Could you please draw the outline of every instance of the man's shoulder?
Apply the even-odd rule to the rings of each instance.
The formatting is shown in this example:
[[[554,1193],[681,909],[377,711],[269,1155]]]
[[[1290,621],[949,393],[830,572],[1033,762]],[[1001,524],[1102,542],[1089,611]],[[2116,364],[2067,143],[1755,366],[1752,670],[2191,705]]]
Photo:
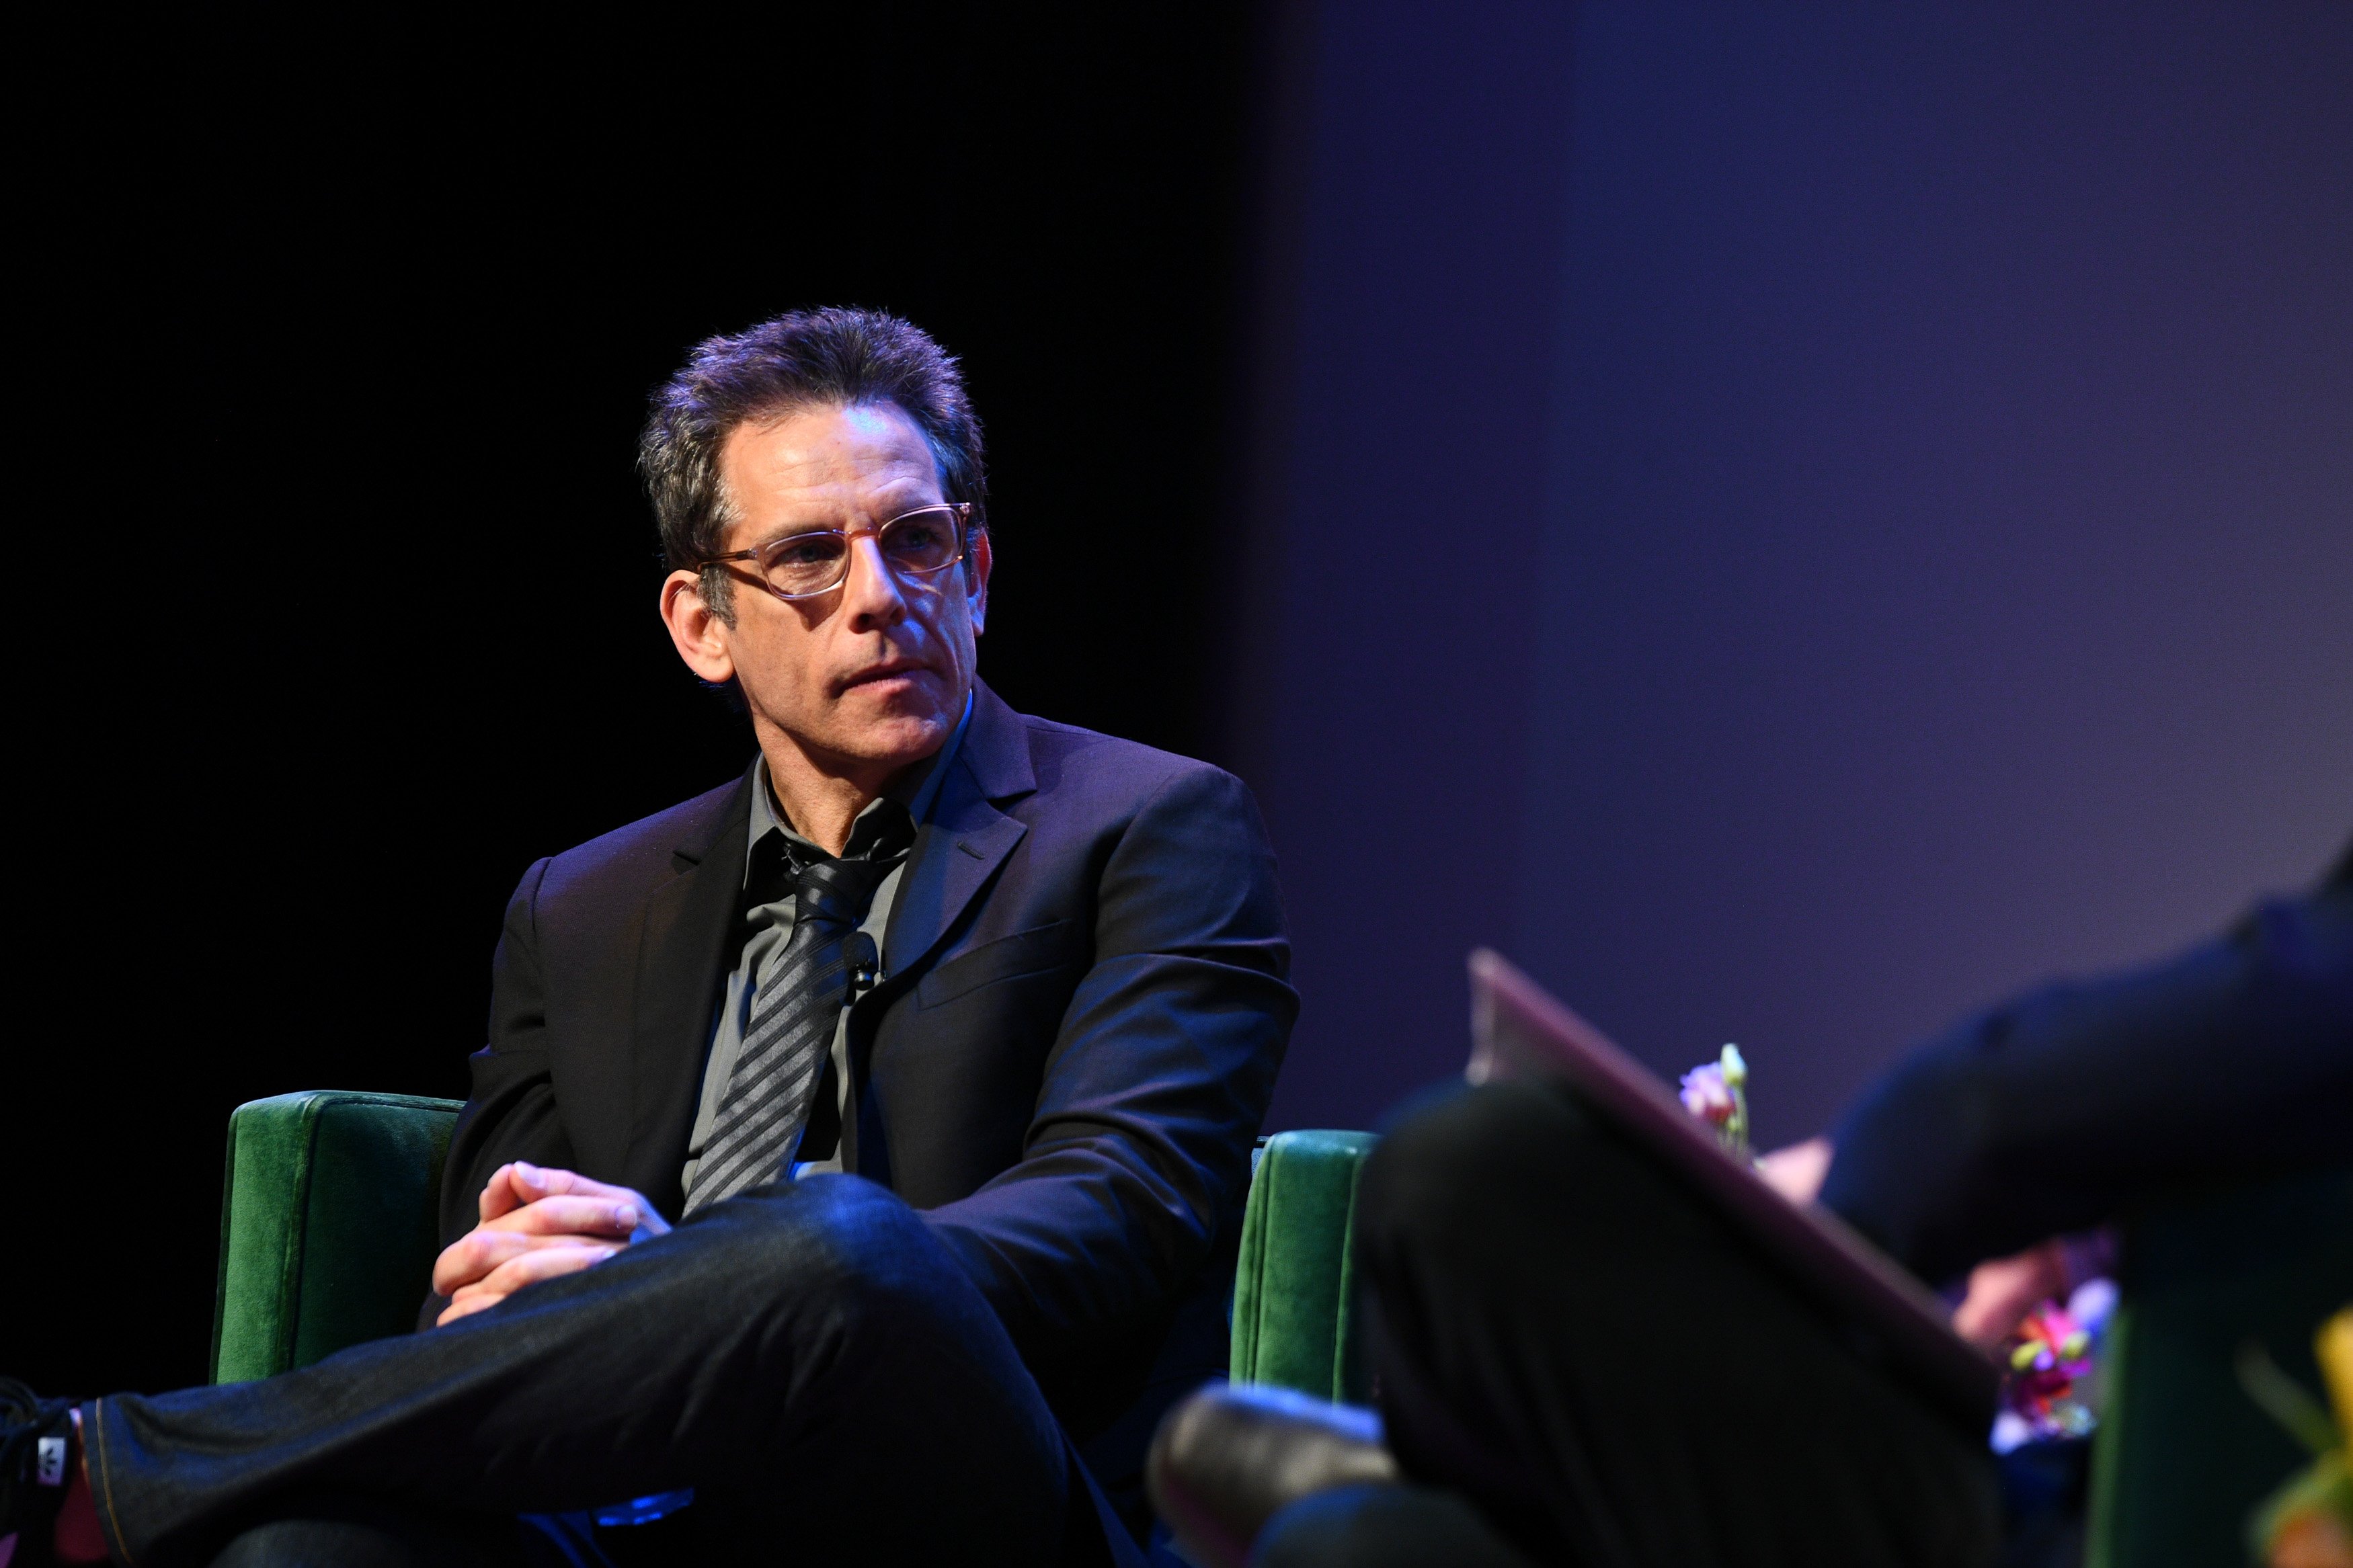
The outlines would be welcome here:
[[[549,858],[542,884],[541,899],[619,890],[665,879],[698,861],[724,833],[733,813],[741,809],[744,780],[739,777],[681,803],[615,829]]]
[[[1247,793],[1240,782],[1214,764],[1135,742],[1031,715],[1016,713],[1040,795],[1050,797],[1075,793],[1113,802],[1140,804],[1173,787],[1188,784]]]
[[[1086,729],[1026,715],[1017,715],[1034,791],[1001,808],[1059,841],[1098,842],[1126,839],[1141,831],[1152,842],[1168,838],[1203,849],[1221,844],[1257,852],[1265,850],[1266,831],[1258,805],[1244,782],[1210,763]]]

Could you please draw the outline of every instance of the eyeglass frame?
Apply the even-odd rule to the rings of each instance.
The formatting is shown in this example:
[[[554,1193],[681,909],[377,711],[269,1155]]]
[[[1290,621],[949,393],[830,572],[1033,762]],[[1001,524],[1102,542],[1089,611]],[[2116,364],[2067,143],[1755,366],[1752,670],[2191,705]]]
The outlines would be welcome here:
[[[779,535],[754,548],[701,558],[689,563],[687,568],[700,573],[715,566],[745,562],[759,563],[763,552],[813,535],[830,534],[841,539],[846,545],[858,537],[873,537],[879,542],[883,533],[904,519],[929,512],[946,511],[954,516],[958,547],[955,555],[938,567],[904,574],[897,567],[890,568],[895,575],[904,575],[926,582],[952,567],[968,562],[974,529],[971,522],[974,502],[943,502],[923,504],[892,516],[871,529],[849,530],[818,528]],[[840,577],[825,587],[790,595],[775,586],[764,563],[753,574],[762,587],[784,603],[797,603],[835,592],[848,582],[853,552],[845,549]]]

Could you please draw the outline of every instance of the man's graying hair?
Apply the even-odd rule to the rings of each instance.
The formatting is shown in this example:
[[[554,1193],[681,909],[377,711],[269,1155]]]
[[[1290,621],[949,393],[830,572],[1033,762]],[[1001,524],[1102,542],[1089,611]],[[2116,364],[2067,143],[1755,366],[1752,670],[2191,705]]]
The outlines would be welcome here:
[[[666,561],[671,569],[687,569],[720,551],[733,512],[719,475],[719,454],[731,432],[748,421],[772,418],[807,406],[889,405],[903,412],[923,432],[934,456],[945,500],[972,503],[971,532],[986,528],[986,483],[981,426],[970,406],[956,362],[919,327],[889,313],[850,307],[789,312],[737,334],[711,337],[695,348],[684,367],[657,392],[639,443],[638,466],[655,512]],[[702,567],[702,595],[723,622],[733,625],[730,576],[723,567]]]

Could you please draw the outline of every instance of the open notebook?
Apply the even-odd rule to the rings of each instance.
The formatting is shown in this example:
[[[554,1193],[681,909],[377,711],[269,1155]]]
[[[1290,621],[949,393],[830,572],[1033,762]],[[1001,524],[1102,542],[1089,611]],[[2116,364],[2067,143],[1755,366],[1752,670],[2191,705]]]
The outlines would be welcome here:
[[[1598,1113],[1688,1183],[1698,1195],[1746,1235],[1847,1333],[1860,1353],[1966,1422],[1990,1422],[2000,1377],[1993,1362],[1950,1330],[1947,1308],[1922,1284],[1828,1210],[1788,1202],[1719,1144],[1710,1129],[1686,1111],[1665,1083],[1495,952],[1482,949],[1470,957],[1474,1046],[1467,1074],[1472,1082],[1531,1079],[1564,1083]]]

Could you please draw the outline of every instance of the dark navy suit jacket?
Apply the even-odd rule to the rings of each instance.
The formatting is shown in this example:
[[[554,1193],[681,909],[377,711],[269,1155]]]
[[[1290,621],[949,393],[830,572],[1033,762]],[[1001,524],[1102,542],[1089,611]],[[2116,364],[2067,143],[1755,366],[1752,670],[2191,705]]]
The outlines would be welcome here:
[[[2144,970],[2046,987],[1997,1006],[1918,1049],[1864,1093],[1833,1133],[1837,1152],[1820,1198],[1925,1279],[1947,1280],[1980,1261],[2116,1219],[2135,1206],[2226,1183],[2353,1164],[2346,1109],[2353,1103],[2353,847],[2306,896],[2262,903],[2224,935]]]
[[[1160,1409],[1227,1363],[1225,1308],[1254,1142],[1297,1009],[1269,845],[1245,786],[1216,768],[1109,737],[1018,715],[981,687],[969,727],[912,854],[885,932],[885,977],[850,1010],[851,1108],[843,1130],[844,1168],[884,1184],[917,1209],[991,1302],[1094,1474],[1116,1495],[1129,1491]],[[473,1089],[450,1147],[441,1199],[444,1244],[471,1228],[477,1194],[500,1163],[523,1158],[635,1188],[672,1220],[745,867],[751,779],[745,778],[531,867],[510,904],[496,961],[490,1044],[472,1058]]]

